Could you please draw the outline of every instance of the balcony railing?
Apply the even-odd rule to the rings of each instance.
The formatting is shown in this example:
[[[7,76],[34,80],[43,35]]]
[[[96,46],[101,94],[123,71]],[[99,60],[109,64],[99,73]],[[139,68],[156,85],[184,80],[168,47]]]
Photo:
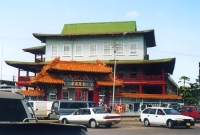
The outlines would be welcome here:
[[[33,76],[20,76],[18,82],[30,82],[31,78],[35,77]]]
[[[142,83],[157,82],[162,82],[163,80],[163,76],[161,75],[144,75],[142,76],[120,76],[119,79],[122,79],[124,83]]]
[[[44,62],[45,60],[45,58],[36,58],[35,61],[35,62],[39,63],[37,62]]]

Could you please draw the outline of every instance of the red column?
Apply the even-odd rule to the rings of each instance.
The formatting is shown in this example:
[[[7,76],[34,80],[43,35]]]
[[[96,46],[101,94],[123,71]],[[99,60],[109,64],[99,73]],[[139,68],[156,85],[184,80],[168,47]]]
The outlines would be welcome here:
[[[164,67],[163,65],[162,72],[162,76],[163,78],[162,79],[164,83],[165,80],[165,74]]]
[[[44,101],[47,101],[47,87],[44,87],[44,92],[45,96],[44,97]]]
[[[139,94],[142,94],[142,85],[140,83],[139,88]]]
[[[94,88],[93,95],[93,101],[97,103],[99,102],[99,94],[98,87],[99,87],[97,83],[96,83]]]
[[[120,93],[120,88],[117,88],[117,89],[116,93]]]
[[[106,104],[109,105],[110,99],[110,93],[109,89],[106,89]]]
[[[39,91],[39,86],[37,86],[36,89],[36,91]],[[36,100],[38,100],[38,96],[36,96]]]
[[[162,94],[166,94],[166,92],[165,85],[162,85]]]
[[[79,102],[80,98],[80,88],[77,88],[77,99]]]
[[[20,81],[20,69],[18,67],[18,82]],[[18,84],[17,85],[18,90],[20,87],[20,85]]]
[[[60,100],[62,99],[62,86],[58,86],[57,89],[57,99]]]

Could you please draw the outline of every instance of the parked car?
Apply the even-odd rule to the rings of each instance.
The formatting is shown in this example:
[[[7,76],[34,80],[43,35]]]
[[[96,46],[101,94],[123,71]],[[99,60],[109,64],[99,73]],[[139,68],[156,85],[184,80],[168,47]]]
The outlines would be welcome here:
[[[109,128],[113,125],[118,124],[121,120],[121,118],[119,114],[111,114],[106,111],[102,108],[81,108],[79,109],[70,115],[63,115],[59,117],[59,121],[60,123],[69,124],[77,124],[88,125],[93,128],[98,127],[100,125],[105,125],[105,127]]]
[[[51,110],[50,119],[57,120],[58,120],[60,115],[67,115],[71,114],[80,108],[82,108],[97,107],[98,105],[98,104],[92,101],[78,101],[62,100],[55,100],[52,105]]]
[[[24,99],[24,95],[22,95],[22,90],[16,89],[8,89],[4,90],[0,89],[0,134],[3,135],[48,135],[59,135],[63,134],[76,135],[88,135],[87,129],[85,126],[81,125],[73,125],[75,124],[67,125],[55,123],[46,123],[38,122],[38,121],[33,110],[34,109],[28,109],[27,105],[28,101]]]
[[[150,126],[151,124],[154,125],[163,125],[168,127],[169,128],[173,128],[175,126],[185,126],[186,128],[190,128],[190,126],[194,126],[195,124],[195,120],[191,117],[186,116],[182,115],[176,110],[172,108],[158,107],[150,107],[141,112],[140,116],[140,120],[143,124],[144,122],[144,126]]]
[[[195,106],[184,106],[178,109],[178,111],[183,115],[192,117],[196,120],[200,120],[200,112],[199,107]]]

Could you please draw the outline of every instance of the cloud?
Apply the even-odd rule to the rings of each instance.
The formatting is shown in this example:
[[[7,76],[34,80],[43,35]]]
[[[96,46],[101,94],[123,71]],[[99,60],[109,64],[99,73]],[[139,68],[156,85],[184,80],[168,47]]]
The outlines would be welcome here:
[[[127,18],[131,18],[140,16],[140,14],[138,12],[134,11],[129,11],[131,12],[127,12],[126,15]]]

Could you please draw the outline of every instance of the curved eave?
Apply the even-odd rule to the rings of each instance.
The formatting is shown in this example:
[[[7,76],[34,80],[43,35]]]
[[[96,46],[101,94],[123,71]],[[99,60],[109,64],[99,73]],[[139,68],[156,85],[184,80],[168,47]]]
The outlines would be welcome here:
[[[38,39],[43,43],[47,43],[46,42],[47,37],[73,37],[88,36],[95,36],[106,35],[104,36],[108,35],[106,36],[111,35],[111,36],[116,35],[122,35],[125,33],[123,32],[120,32],[116,33],[92,33],[86,34],[88,33],[84,34],[47,34],[33,33],[33,36]],[[145,40],[146,38],[147,47],[152,47],[156,46],[154,31],[155,30],[144,30],[146,31],[141,31],[127,32],[126,35],[142,34],[144,34]]]
[[[44,91],[40,91],[32,90],[29,91],[27,90],[23,91],[22,91],[25,96],[45,96],[45,95]]]
[[[38,63],[32,62],[26,62],[12,61],[5,61],[6,64],[13,67],[25,70],[25,71],[38,72],[38,70],[40,70],[44,65],[48,63],[49,62],[42,62]]]
[[[45,54],[45,50],[46,46],[40,46],[38,47],[29,48],[21,49],[25,52],[28,52],[34,54]]]
[[[72,69],[67,70],[69,69],[56,69],[50,68],[52,69],[48,69],[47,72],[57,72],[55,71],[59,72],[57,71],[68,72],[79,72],[92,73],[103,73],[108,74],[112,72],[113,71],[105,71],[101,70],[103,71],[90,70],[86,70]]]

